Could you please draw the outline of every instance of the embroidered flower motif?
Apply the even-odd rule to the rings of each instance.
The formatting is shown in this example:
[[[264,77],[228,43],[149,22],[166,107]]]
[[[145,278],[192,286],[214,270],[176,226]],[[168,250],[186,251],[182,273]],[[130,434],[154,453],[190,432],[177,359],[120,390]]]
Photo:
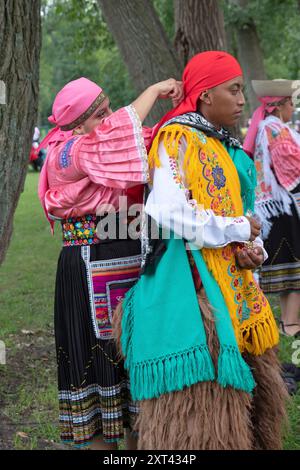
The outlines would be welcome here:
[[[203,163],[207,163],[209,160],[208,156],[206,154],[203,150],[201,150],[199,156],[200,161]]]
[[[241,304],[238,308],[237,313],[239,318],[241,319],[242,317],[242,307]]]
[[[232,255],[232,248],[229,243],[229,245],[226,245],[222,250],[222,257],[227,261],[229,261],[231,259]]]
[[[176,159],[173,157],[169,157],[169,161],[171,170],[172,171],[173,179],[178,186],[179,184],[180,189],[186,190],[185,189],[180,172],[177,159]]]
[[[222,168],[218,166],[216,166],[212,171],[212,175],[214,179],[214,183],[219,191],[223,186],[225,186],[226,179]]]
[[[254,302],[253,309],[255,313],[259,313],[260,312],[262,308],[262,304],[261,304],[257,302],[255,304]]]
[[[231,264],[230,271],[232,274],[236,273],[237,269],[235,265],[233,264],[232,266]]]
[[[266,306],[268,302],[267,303],[267,299],[263,294],[261,297],[262,305],[265,307]]]
[[[210,183],[208,186],[208,191],[211,196],[213,196],[213,195],[215,192],[217,188],[216,187],[213,183]]]
[[[94,244],[99,243],[99,240],[96,233],[96,216],[87,216],[80,218],[82,217],[70,218],[66,220],[68,221],[62,223],[63,239],[63,245],[65,246]]]
[[[59,164],[60,168],[64,169],[70,166],[71,164],[71,150],[74,143],[76,139],[76,138],[77,137],[73,138],[67,142],[61,151],[59,155]]]

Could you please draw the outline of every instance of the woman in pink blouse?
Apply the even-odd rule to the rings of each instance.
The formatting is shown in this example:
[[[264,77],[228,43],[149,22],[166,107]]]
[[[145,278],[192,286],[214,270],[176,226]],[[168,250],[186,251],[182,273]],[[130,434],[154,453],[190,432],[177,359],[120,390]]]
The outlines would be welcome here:
[[[283,334],[290,336],[300,336],[300,322],[299,318],[300,304],[300,160],[300,135],[289,127],[286,123],[290,121],[294,110],[292,96],[295,91],[293,81],[283,80],[271,80],[263,81],[257,80],[252,82],[254,89],[262,104],[253,115],[250,127],[245,140],[244,149],[254,157],[257,172],[256,211],[262,222],[262,232],[265,248],[268,253],[268,260],[263,264],[260,274],[260,284],[264,291],[270,294],[275,293],[280,295],[281,311],[280,329]]]
[[[164,98],[171,97],[175,103],[181,98],[182,90],[181,83],[171,79],[151,86],[132,104],[113,113],[110,107],[109,99],[98,85],[85,78],[81,78],[67,84],[56,96],[53,106],[53,113],[49,120],[56,125],[39,147],[48,147],[48,154],[40,176],[39,195],[44,210],[53,230],[55,220],[60,221],[63,233],[63,246],[58,263],[55,298],[55,332],[57,355],[61,438],[65,442],[73,443],[77,447],[88,446],[95,449],[114,449],[128,427],[130,432],[138,409],[130,398],[128,378],[124,372],[122,360],[118,357],[112,335],[111,321],[113,309],[139,276],[141,261],[141,244],[139,239],[132,239],[127,236],[127,221],[125,237],[120,237],[118,229],[114,237],[110,235],[105,239],[98,238],[97,225],[109,207],[119,229],[123,223],[118,216],[120,209],[120,201],[127,197],[127,206],[143,201],[143,184],[147,182],[148,174],[147,155],[145,146],[151,134],[151,129],[142,128],[142,123],[158,97]],[[134,448],[134,438],[129,431],[126,435],[127,448]]]

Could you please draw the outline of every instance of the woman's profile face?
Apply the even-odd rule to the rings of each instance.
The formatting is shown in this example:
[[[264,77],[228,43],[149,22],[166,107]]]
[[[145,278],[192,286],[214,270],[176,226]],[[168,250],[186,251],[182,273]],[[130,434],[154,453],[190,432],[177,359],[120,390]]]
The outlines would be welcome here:
[[[279,109],[280,116],[283,122],[287,122],[291,121],[293,112],[295,111],[291,96],[282,104],[283,105],[278,106],[278,111]]]
[[[76,128],[76,133],[79,134],[84,134],[92,132],[95,128],[96,127],[101,124],[104,119],[105,118],[112,114],[112,111],[110,107],[110,102],[108,97],[106,97],[102,104],[99,107],[94,113],[93,115],[88,118],[85,122]]]

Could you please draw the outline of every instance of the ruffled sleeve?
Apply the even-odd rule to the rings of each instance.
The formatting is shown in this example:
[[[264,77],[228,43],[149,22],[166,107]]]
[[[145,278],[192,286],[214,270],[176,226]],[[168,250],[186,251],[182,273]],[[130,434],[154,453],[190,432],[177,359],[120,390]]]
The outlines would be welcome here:
[[[99,126],[91,133],[80,140],[80,145],[77,146],[74,163],[80,173],[89,177],[92,182],[113,188],[126,189],[136,185],[148,182],[148,164],[146,146],[148,144],[151,134],[151,129],[142,127],[141,122],[133,106],[131,105],[120,109],[105,119],[103,123]]]
[[[273,169],[279,182],[286,190],[291,191],[300,183],[300,147],[293,139],[288,129],[284,128],[277,136],[272,135],[272,139],[269,138],[269,149],[271,157]]]

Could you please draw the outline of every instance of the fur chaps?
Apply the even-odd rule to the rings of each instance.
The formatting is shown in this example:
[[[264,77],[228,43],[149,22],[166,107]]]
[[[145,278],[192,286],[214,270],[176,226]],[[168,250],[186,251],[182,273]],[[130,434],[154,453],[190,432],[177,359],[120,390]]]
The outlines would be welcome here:
[[[156,399],[146,400],[139,402],[140,411],[136,423],[135,428],[138,433],[138,449],[149,450],[239,450],[262,449],[281,449],[283,426],[286,420],[285,404],[288,394],[280,373],[280,366],[274,350],[269,350],[262,356],[253,356],[245,353],[244,358],[251,368],[257,385],[252,396],[245,392],[229,387],[223,388],[216,382],[200,382],[183,390],[163,395]],[[219,345],[212,314],[203,291],[198,296],[206,332],[209,349],[215,366],[218,358]],[[118,350],[121,351],[120,337],[121,333],[122,305],[120,304],[114,312],[113,320],[114,336],[117,343]]]

